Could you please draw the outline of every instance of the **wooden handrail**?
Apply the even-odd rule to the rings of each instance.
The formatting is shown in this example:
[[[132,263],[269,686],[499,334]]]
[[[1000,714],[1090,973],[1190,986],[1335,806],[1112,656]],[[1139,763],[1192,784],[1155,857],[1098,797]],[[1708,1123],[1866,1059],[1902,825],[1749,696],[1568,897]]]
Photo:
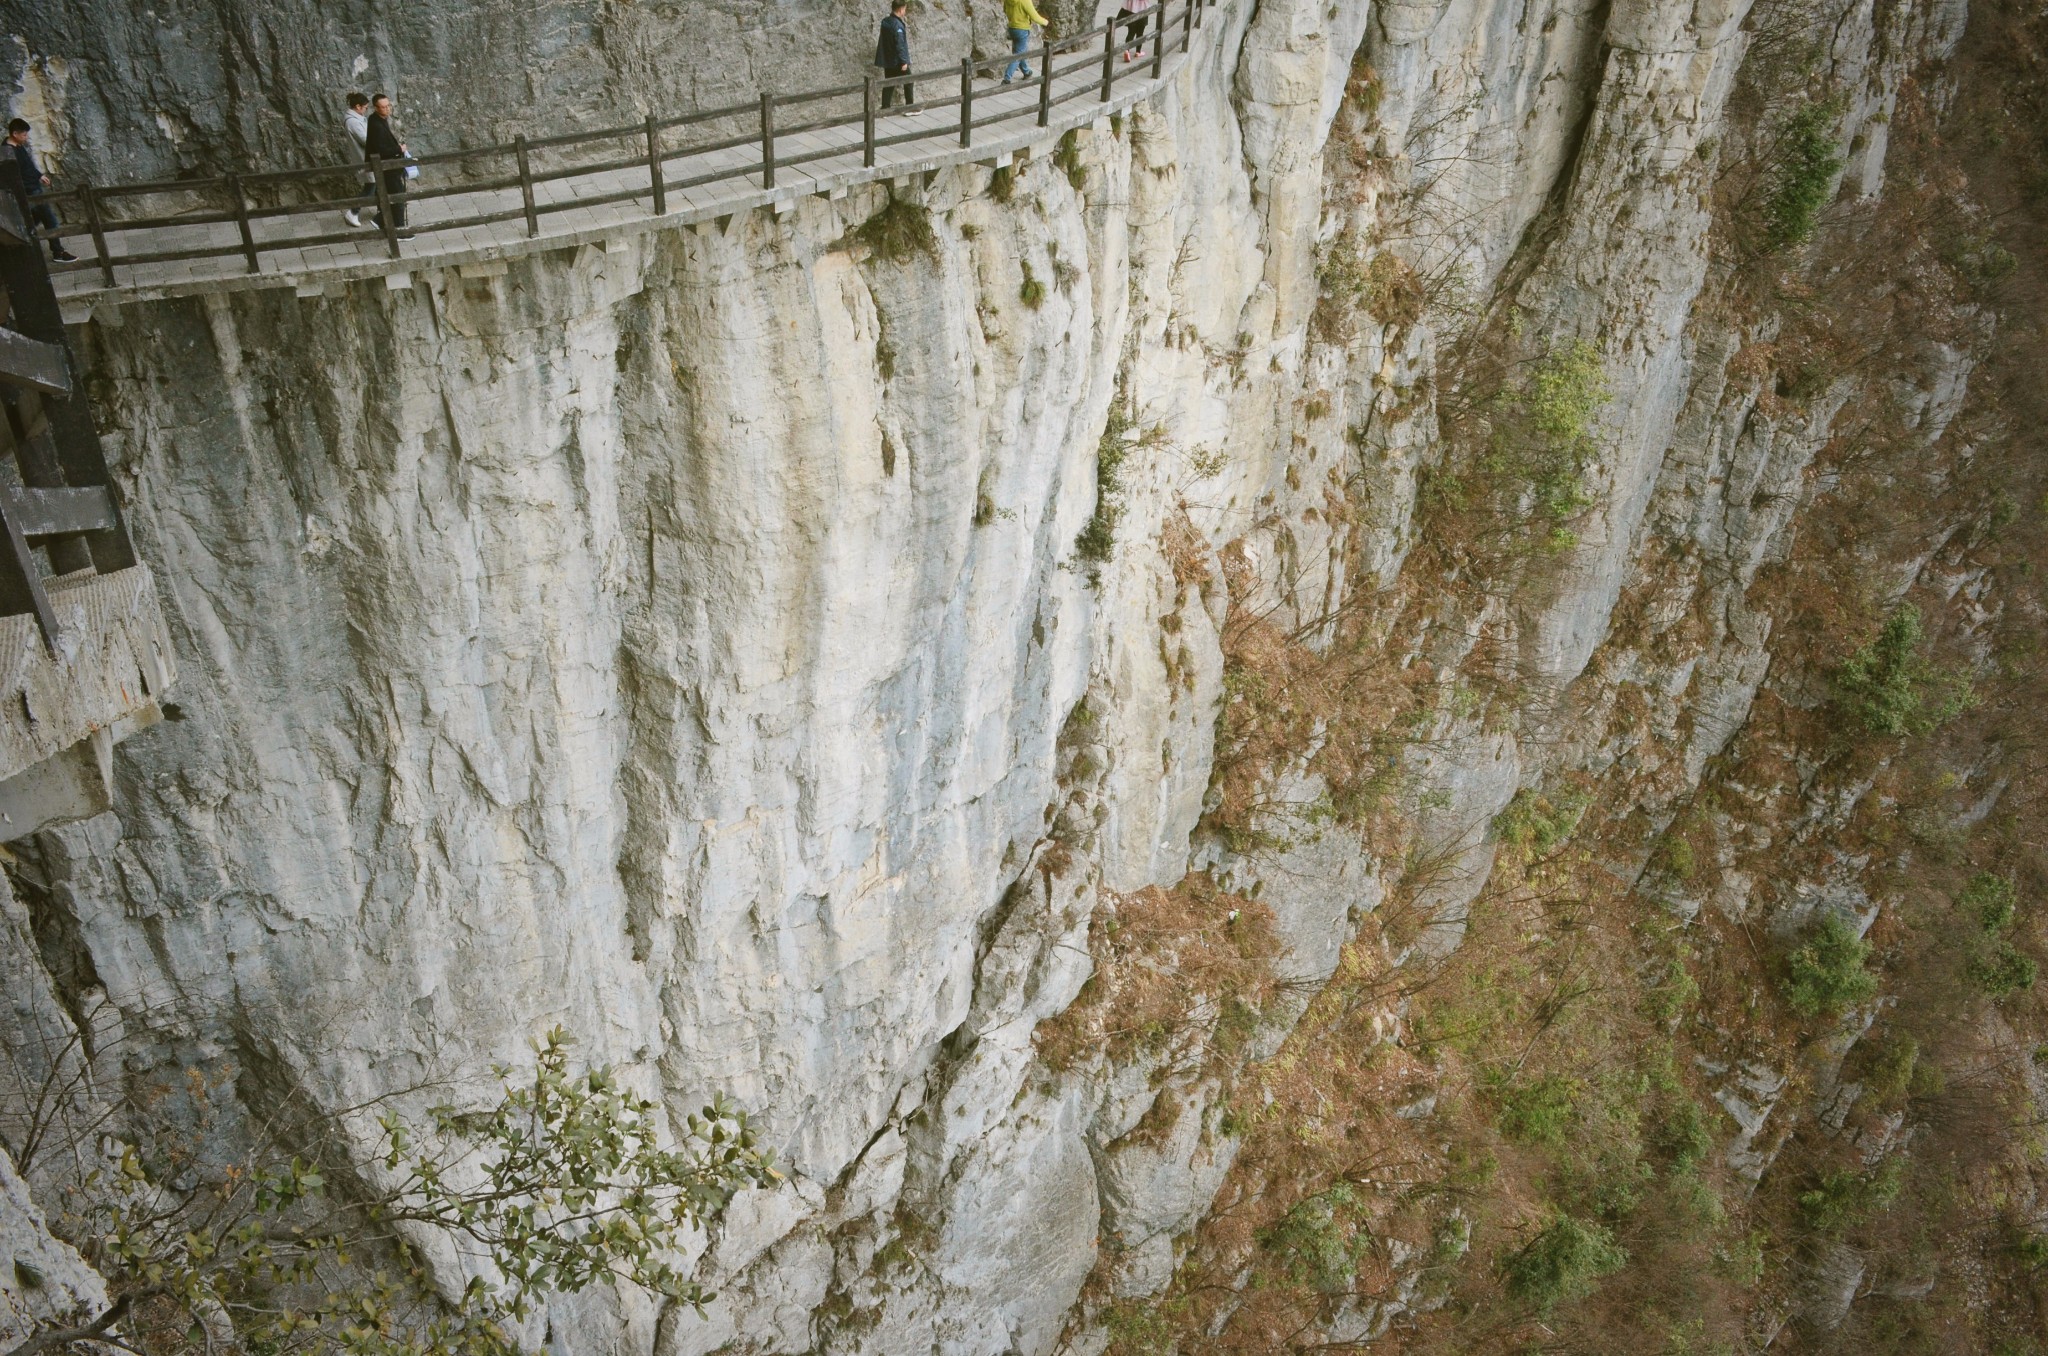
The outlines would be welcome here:
[[[256,231],[254,224],[361,205],[362,177],[367,171],[390,257],[401,258],[394,206],[520,189],[518,210],[483,209],[460,218],[418,224],[437,231],[524,217],[528,237],[538,236],[540,216],[574,207],[646,199],[657,216],[668,214],[670,195],[708,184],[758,176],[762,189],[776,190],[780,171],[857,152],[863,170],[877,169],[879,150],[946,135],[946,128],[928,123],[889,135],[877,134],[880,95],[936,76],[927,69],[896,76],[872,72],[859,83],[785,94],[764,91],[754,100],[665,117],[647,113],[636,123],[453,151],[297,169],[111,185],[86,185],[38,196],[35,201],[66,205],[64,225],[35,231],[38,240],[91,237],[96,258],[73,267],[97,268],[102,286],[117,287],[116,266],[241,255],[249,272],[261,272],[263,253],[362,238],[341,232],[312,235]],[[1132,16],[1119,13],[1086,31],[1041,39],[1020,55],[1036,67],[1036,101],[981,116],[974,84],[976,72],[1005,65],[1019,54],[987,59],[961,58],[959,94],[920,100],[927,113],[959,109],[951,120],[961,149],[972,149],[978,129],[1035,115],[1036,126],[1050,128],[1055,110],[1084,99],[1111,103],[1126,76],[1161,80],[1168,54],[1189,51],[1209,0],[1162,0],[1152,11],[1151,60],[1118,70],[1116,52],[1129,52]],[[109,237],[228,224],[236,226],[232,238],[192,247],[175,237],[157,243],[180,246],[114,255]],[[539,184],[633,170],[644,187],[590,192],[554,203],[535,196]],[[197,194],[189,212],[123,218],[108,212],[111,199]],[[386,172],[424,166],[453,166],[462,172],[456,182],[393,190],[383,182]],[[703,174],[680,174],[669,162],[755,146],[759,160],[716,165]],[[858,106],[794,123],[778,118],[776,110],[826,105],[835,100],[858,100]],[[733,133],[667,147],[663,134],[723,121]],[[348,196],[292,201],[295,187],[332,180],[348,184]],[[794,137],[855,130],[859,138],[819,148],[789,145]],[[612,141],[623,143],[615,153],[594,160],[573,152]],[[491,169],[492,159],[513,161],[517,174]],[[534,163],[541,152],[551,153],[545,166]]]

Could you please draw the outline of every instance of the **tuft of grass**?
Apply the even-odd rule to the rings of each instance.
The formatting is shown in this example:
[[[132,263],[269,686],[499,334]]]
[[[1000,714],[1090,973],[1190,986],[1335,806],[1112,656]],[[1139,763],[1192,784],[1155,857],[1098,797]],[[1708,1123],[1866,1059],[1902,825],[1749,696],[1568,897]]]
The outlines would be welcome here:
[[[998,203],[1007,204],[1011,202],[1015,194],[1016,176],[1014,169],[1008,165],[994,169],[990,180],[989,193]]]
[[[878,258],[892,262],[906,262],[921,254],[936,259],[938,247],[929,212],[921,205],[905,199],[892,198],[890,202],[871,216],[853,234]]]
[[[1098,442],[1097,469],[1097,502],[1095,511],[1075,539],[1076,555],[1088,566],[1091,582],[1099,578],[1100,566],[1109,559],[1123,508],[1121,468],[1129,453],[1127,435],[1132,425],[1120,391],[1112,399],[1103,434]]]
[[[1818,1017],[1870,998],[1876,992],[1877,979],[1864,968],[1871,947],[1841,918],[1829,913],[1814,927],[1803,944],[1789,955],[1782,983],[1786,1000],[1795,1011],[1806,1017]]]
[[[1071,129],[1061,137],[1052,155],[1053,163],[1063,171],[1070,184],[1077,192],[1085,189],[1087,181],[1087,170],[1081,156],[1078,131]]]
[[[1029,261],[1023,261],[1021,265],[1023,277],[1019,292],[1019,299],[1026,307],[1035,310],[1041,308],[1047,293],[1047,289],[1043,281],[1037,278]]]
[[[1626,1266],[1628,1255],[1605,1227],[1561,1213],[1530,1241],[1504,1259],[1499,1269],[1510,1295],[1546,1314],[1560,1303],[1589,1293],[1601,1278]]]
[[[1766,247],[1775,251],[1800,244],[1810,239],[1844,161],[1838,147],[1837,124],[1844,107],[1838,98],[1804,104],[1786,124],[1775,157],[1770,194],[1764,209]]]

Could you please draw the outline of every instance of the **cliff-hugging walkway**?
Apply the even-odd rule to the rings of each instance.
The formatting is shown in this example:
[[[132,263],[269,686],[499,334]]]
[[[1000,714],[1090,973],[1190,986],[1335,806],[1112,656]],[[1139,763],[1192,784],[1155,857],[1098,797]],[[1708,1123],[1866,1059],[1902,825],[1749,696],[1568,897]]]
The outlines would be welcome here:
[[[1164,0],[1152,10],[1142,59],[1125,61],[1129,28],[1120,20],[1039,46],[1026,55],[1036,74],[1007,85],[994,84],[1008,57],[913,73],[921,112],[879,107],[905,80],[871,76],[862,83],[646,121],[638,125],[417,158],[420,173],[405,196],[412,236],[367,224],[374,213],[358,163],[304,170],[68,190],[47,197],[65,219],[59,234],[81,258],[53,279],[68,320],[82,320],[103,304],[207,292],[290,286],[309,296],[348,280],[380,276],[401,287],[415,267],[449,268],[724,217],[765,205],[783,213],[805,194],[841,196],[850,185],[907,176],[970,160],[1002,165],[1153,95],[1182,66],[1217,0]],[[348,228],[340,213],[361,208],[365,227]],[[156,216],[120,209],[155,202]]]

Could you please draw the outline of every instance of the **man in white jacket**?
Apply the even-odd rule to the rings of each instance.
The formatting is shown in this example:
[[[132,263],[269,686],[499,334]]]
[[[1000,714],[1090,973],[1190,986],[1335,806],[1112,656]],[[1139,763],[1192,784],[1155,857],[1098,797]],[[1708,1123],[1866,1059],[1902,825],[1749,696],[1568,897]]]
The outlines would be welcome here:
[[[345,116],[345,125],[353,143],[354,158],[359,162],[365,159],[368,133],[368,119],[370,103],[367,95],[353,91],[347,97],[348,110]],[[353,207],[344,211],[344,219],[350,227],[361,227],[359,209]],[[361,196],[367,199],[375,196],[375,187],[365,172],[362,177],[366,185]]]

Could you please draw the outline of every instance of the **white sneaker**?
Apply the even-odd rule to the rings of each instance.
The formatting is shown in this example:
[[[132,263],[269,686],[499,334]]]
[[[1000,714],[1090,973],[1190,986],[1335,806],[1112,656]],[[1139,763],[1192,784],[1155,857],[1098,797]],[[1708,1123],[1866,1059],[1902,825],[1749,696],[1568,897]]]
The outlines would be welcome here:
[[[351,227],[360,227],[362,224],[357,209],[349,209],[344,211],[344,220]]]

